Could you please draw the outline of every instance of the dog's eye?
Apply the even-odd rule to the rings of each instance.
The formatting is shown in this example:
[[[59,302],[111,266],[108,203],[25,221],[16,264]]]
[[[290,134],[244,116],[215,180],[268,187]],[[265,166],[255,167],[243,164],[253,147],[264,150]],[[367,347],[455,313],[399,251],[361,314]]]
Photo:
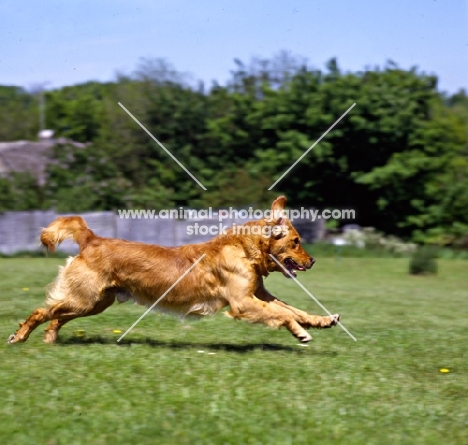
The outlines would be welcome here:
[[[299,238],[297,237],[293,240],[295,244],[299,244],[300,242]]]

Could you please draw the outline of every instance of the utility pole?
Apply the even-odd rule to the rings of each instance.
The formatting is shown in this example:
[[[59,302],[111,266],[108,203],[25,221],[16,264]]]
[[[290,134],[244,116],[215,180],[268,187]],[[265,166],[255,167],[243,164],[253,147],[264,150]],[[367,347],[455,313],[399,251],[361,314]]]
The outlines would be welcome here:
[[[44,91],[42,87],[39,93],[39,130],[40,132],[45,129],[45,104]]]
[[[45,86],[49,84],[51,82],[42,82],[38,84],[37,85],[37,86],[39,94],[39,132],[40,132],[45,129],[46,110],[45,109],[45,93],[44,95]]]

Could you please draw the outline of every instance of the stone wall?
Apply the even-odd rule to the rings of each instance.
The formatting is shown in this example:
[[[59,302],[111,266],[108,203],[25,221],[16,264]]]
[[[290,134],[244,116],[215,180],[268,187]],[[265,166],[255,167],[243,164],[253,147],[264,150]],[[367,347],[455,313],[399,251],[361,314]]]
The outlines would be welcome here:
[[[218,219],[187,219],[183,220],[169,219],[125,219],[113,212],[108,211],[104,212],[90,212],[81,214],[85,219],[89,227],[100,236],[118,238],[167,246],[176,246],[184,244],[203,242],[213,237],[213,235],[189,234],[187,228],[197,223],[209,226],[213,225],[218,227],[219,223]],[[4,254],[12,254],[19,251],[34,251],[40,249],[39,237],[41,229],[49,224],[59,216],[65,216],[51,211],[26,211],[24,212],[5,212],[0,215],[0,252]],[[323,231],[323,220],[313,221],[297,219],[294,224],[305,242],[312,242],[321,238]],[[57,249],[72,253],[77,251],[76,245],[70,241],[66,241]],[[229,219],[222,222],[224,226],[238,225],[243,224],[247,220],[237,219]]]

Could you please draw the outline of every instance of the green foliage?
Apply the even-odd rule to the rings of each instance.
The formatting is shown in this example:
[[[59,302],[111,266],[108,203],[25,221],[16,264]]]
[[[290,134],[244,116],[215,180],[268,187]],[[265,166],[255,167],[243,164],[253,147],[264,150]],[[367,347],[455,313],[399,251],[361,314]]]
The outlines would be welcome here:
[[[437,274],[438,269],[437,258],[438,254],[436,248],[432,246],[422,246],[415,251],[412,256],[410,260],[409,266],[409,270],[410,274],[417,275]]]
[[[99,133],[101,122],[101,114],[102,102],[83,92],[78,91],[78,96],[73,99],[63,99],[67,92],[67,89],[47,94],[48,111],[47,122],[52,126],[57,128],[57,135],[79,142],[86,142],[94,140]]]
[[[442,244],[449,244],[454,242],[461,236],[467,233],[468,215],[460,208],[465,208],[468,185],[468,160],[466,148],[467,141],[466,124],[450,110],[444,110],[441,102],[438,98],[432,102],[432,119],[422,122],[419,129],[413,133],[405,152],[393,154],[385,165],[375,168],[369,173],[361,176],[358,181],[369,186],[369,188],[378,192],[378,207],[387,220],[389,227],[395,227],[394,232],[403,234],[412,233],[417,242],[436,242]]]
[[[202,86],[194,87],[188,76],[179,73],[164,60],[142,60],[136,71],[111,83],[91,82],[46,92],[47,126],[56,130],[58,136],[92,144],[83,149],[59,147],[54,152],[46,183],[37,198],[21,197],[23,189],[0,182],[4,195],[2,209],[25,208],[12,200],[24,201],[29,208],[36,198],[38,208],[52,206],[68,211],[138,207],[161,208],[178,205],[191,207],[253,204],[266,207],[273,196],[284,193],[295,206],[356,209],[358,217],[356,223],[417,242],[462,247],[468,244],[468,98],[463,90],[449,97],[437,92],[437,78],[412,69],[403,71],[393,61],[382,67],[355,73],[343,72],[335,59],[330,60],[325,71],[310,69],[303,60],[282,53],[270,60],[255,59],[248,65],[238,61],[226,86],[214,85],[206,92]],[[0,140],[33,137],[37,122],[37,99],[19,88],[0,87],[0,99],[5,105],[6,124],[0,120]],[[117,105],[119,101],[207,188],[206,192]],[[270,191],[266,190],[353,104],[357,104],[348,115]]]
[[[37,185],[37,180],[30,172],[19,172],[17,173],[11,173],[4,177],[0,177],[0,212],[9,210],[16,211],[20,211],[40,209],[44,208],[44,202],[43,189]]]
[[[125,208],[129,197],[128,191],[129,183],[117,169],[114,163],[110,162],[104,149],[97,144],[89,145],[84,148],[78,147],[68,144],[59,144],[54,147],[51,156],[53,161],[48,165],[47,178],[46,197],[49,205],[61,212],[76,212],[90,210],[106,210],[118,208]]]
[[[9,86],[0,86],[0,141],[9,141],[29,139],[34,139],[39,129],[39,120],[38,101],[36,96],[28,93],[23,89],[19,87]]]

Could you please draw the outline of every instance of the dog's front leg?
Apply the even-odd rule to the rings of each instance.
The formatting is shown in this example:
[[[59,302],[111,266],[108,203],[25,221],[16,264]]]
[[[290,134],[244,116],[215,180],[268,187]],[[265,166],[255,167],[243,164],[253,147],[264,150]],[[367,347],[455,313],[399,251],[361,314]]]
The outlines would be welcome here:
[[[291,312],[296,322],[306,329],[311,328],[316,328],[320,329],[325,328],[330,328],[336,325],[340,320],[340,314],[335,314],[331,316],[326,316],[312,315],[306,312],[296,308],[280,300],[271,294],[263,285],[263,279],[262,283],[258,285],[255,292],[255,296],[261,300],[281,307]]]
[[[231,299],[230,304],[230,311],[224,314],[235,319],[243,319],[255,323],[262,323],[270,327],[277,328],[285,327],[297,338],[304,343],[308,342],[313,339],[310,334],[296,321],[292,313],[288,310],[277,305],[272,305],[253,296],[249,297],[239,297]]]

